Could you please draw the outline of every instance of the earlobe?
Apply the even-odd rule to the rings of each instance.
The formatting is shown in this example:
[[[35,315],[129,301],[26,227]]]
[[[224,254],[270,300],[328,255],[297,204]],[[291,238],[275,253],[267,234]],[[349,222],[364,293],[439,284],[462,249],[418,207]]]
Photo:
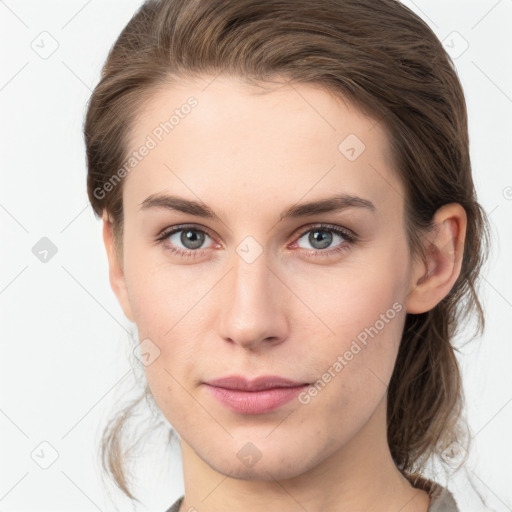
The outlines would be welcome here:
[[[125,315],[131,322],[135,322],[128,295],[123,267],[115,243],[112,223],[105,211],[102,218],[103,224],[103,238],[108,260],[109,270],[109,279],[111,287],[118,300]]]
[[[434,217],[435,226],[432,232],[427,235],[424,243],[426,258],[426,262],[416,261],[413,265],[411,285],[406,304],[406,312],[416,314],[426,312],[434,307],[450,292],[460,273],[462,262],[467,221],[466,213],[463,207],[456,203],[451,203],[441,207],[436,213]]]

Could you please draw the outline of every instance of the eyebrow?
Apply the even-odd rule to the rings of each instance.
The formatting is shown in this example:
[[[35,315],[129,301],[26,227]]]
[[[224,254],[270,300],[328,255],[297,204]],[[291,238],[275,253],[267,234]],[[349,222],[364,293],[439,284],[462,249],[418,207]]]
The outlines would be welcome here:
[[[299,218],[322,213],[334,213],[353,208],[360,208],[375,213],[376,209],[375,205],[370,201],[355,195],[347,194],[337,194],[337,195],[319,200],[293,205],[281,213],[279,221],[292,218]],[[186,213],[192,215],[214,220],[221,221],[218,215],[209,207],[203,203],[170,195],[158,194],[152,194],[140,203],[141,210],[156,208],[171,210]]]

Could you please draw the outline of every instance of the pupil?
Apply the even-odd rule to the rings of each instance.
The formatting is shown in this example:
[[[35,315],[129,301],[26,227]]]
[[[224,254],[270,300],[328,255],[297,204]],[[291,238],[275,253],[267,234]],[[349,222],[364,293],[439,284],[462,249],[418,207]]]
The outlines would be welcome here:
[[[182,232],[181,239],[181,243],[189,249],[195,249],[201,246],[204,238],[204,234],[195,232],[194,230],[187,230]]]
[[[322,249],[328,247],[332,241],[332,233],[324,230],[315,230],[317,231],[312,231],[309,237],[311,245],[318,249]],[[319,246],[315,247],[318,242]]]

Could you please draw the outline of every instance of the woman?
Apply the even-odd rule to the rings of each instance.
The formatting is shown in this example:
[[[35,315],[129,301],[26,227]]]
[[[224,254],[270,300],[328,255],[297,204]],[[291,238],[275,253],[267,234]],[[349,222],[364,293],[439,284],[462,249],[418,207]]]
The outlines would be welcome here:
[[[468,148],[467,115],[462,88],[450,60],[438,39],[421,19],[395,0],[293,0],[164,0],[146,2],[127,25],[111,50],[89,105],[85,126],[88,163],[88,194],[95,213],[102,218],[112,287],[128,319],[136,324],[147,384],[144,397],[159,409],[180,439],[185,493],[168,511],[281,510],[336,511],[458,511],[449,489],[424,476],[426,463],[436,457],[453,466],[452,458],[467,453],[461,380],[451,340],[462,321],[474,309],[483,328],[483,316],[475,287],[486,249],[487,221],[475,195]],[[103,463],[130,498],[120,434],[131,408],[104,432]]]

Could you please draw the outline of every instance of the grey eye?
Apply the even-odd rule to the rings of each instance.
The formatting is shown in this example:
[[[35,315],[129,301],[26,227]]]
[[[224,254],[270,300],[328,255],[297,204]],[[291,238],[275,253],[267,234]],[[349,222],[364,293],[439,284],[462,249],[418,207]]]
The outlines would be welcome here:
[[[307,233],[302,236],[298,241],[300,247],[300,240],[301,240],[307,237],[307,242],[313,247],[302,247],[307,249],[311,249],[319,250],[327,248],[331,245],[335,237],[339,238],[341,243],[345,239],[340,235],[335,233],[331,230],[326,229],[322,228],[316,228],[311,230]]]
[[[175,232],[170,235],[169,239],[173,245],[177,245],[182,244],[183,248],[188,250],[192,250],[200,248],[204,243],[206,238],[210,238],[207,234],[198,230],[190,228],[186,228]]]

